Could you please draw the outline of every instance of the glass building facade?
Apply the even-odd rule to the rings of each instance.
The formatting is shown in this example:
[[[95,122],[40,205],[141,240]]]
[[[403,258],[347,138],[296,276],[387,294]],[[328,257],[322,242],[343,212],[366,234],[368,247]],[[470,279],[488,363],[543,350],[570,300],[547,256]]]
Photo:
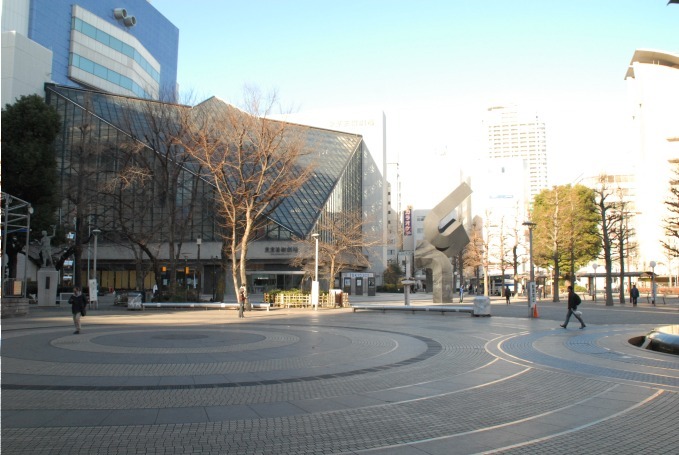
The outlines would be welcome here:
[[[150,289],[155,279],[148,260],[138,243],[143,243],[153,250],[163,266],[180,270],[187,285],[199,282],[204,293],[214,292],[215,283],[219,281],[222,243],[215,211],[214,188],[201,174],[196,164],[173,139],[181,130],[182,120],[188,113],[209,110],[216,113],[232,108],[215,97],[194,107],[152,101],[51,84],[46,84],[46,101],[56,109],[62,119],[62,131],[54,145],[60,174],[58,191],[63,198],[58,220],[65,232],[73,232],[83,238],[89,238],[93,229],[100,229],[97,275],[102,287],[135,289],[141,280],[143,288]],[[315,166],[312,177],[299,189],[276,207],[249,247],[248,262],[248,284],[253,291],[298,287],[304,272],[289,265],[298,252],[295,240],[308,238],[321,218],[360,211],[363,204],[363,158],[366,152],[360,135],[288,124],[285,134],[302,135],[304,151],[296,164],[301,167]]]

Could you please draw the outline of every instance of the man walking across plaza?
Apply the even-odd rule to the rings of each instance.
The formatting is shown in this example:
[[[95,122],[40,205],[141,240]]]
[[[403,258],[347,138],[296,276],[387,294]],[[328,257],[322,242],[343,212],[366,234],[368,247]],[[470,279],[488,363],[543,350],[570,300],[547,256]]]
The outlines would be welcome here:
[[[81,317],[85,315],[86,311],[86,307],[87,303],[79,287],[74,287],[73,291],[73,295],[70,297],[69,302],[72,307],[72,312],[75,329],[74,334],[80,334],[81,325],[80,321]]]
[[[637,306],[637,302],[640,294],[638,289],[635,283],[630,291],[631,303],[632,301],[633,306]]]
[[[577,320],[581,323],[581,329],[584,329],[586,326],[577,309],[578,305],[581,303],[581,299],[573,290],[573,286],[568,286],[568,311],[566,319],[563,325],[562,323],[560,327],[567,328],[571,315],[574,315]]]

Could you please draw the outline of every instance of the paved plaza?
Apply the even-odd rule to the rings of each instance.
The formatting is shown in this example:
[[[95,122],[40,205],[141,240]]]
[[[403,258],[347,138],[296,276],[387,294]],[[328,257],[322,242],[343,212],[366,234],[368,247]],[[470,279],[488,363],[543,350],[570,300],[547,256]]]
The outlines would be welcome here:
[[[581,331],[576,320],[566,330],[559,327],[565,314],[565,303],[540,302],[538,319],[528,318],[526,302],[519,299],[507,307],[499,297],[492,305],[492,317],[473,317],[464,313],[419,312],[285,309],[250,311],[240,320],[234,310],[146,310],[140,313],[103,303],[84,318],[82,334],[74,335],[69,308],[32,308],[29,317],[2,319],[2,454],[11,454],[501,454],[679,454],[679,357],[643,350],[627,342],[659,325],[679,324],[679,303],[673,301],[654,307],[644,302],[634,309],[628,304],[609,307],[586,300],[582,306],[587,327]],[[360,301],[399,304],[403,296],[382,295]],[[424,305],[431,295],[416,294],[412,304]]]

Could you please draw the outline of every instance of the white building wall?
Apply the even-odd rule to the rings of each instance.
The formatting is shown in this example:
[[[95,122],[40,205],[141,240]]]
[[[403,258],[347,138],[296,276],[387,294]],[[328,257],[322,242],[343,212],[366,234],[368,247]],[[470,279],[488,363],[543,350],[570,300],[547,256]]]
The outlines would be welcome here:
[[[667,212],[664,202],[669,197],[669,187],[673,169],[668,160],[679,158],[679,143],[669,140],[679,136],[679,55],[659,51],[637,50],[634,54],[626,75],[631,113],[631,141],[635,162],[631,163],[637,180],[636,184],[635,207],[638,213],[635,217],[636,238],[639,246],[640,266],[645,270],[650,270],[650,261],[657,262],[656,273],[665,274],[669,272],[669,265],[660,242],[665,236],[663,225]]]
[[[21,95],[44,94],[44,83],[51,81],[52,52],[19,33],[15,31],[2,32],[1,81],[1,102],[3,107],[7,104],[13,104]]]

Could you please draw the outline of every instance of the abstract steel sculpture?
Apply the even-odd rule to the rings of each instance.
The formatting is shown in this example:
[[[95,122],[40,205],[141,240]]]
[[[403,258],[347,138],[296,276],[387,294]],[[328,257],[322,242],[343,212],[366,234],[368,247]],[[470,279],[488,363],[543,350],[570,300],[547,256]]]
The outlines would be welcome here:
[[[451,259],[462,251],[469,242],[469,238],[461,222],[453,217],[454,210],[458,207],[471,195],[472,191],[468,184],[462,183],[449,195],[445,198],[432,210],[426,216],[424,222],[424,239],[418,243],[415,252],[415,263],[418,268],[431,269],[433,280],[433,303],[452,303],[454,294],[453,283],[453,272]]]

